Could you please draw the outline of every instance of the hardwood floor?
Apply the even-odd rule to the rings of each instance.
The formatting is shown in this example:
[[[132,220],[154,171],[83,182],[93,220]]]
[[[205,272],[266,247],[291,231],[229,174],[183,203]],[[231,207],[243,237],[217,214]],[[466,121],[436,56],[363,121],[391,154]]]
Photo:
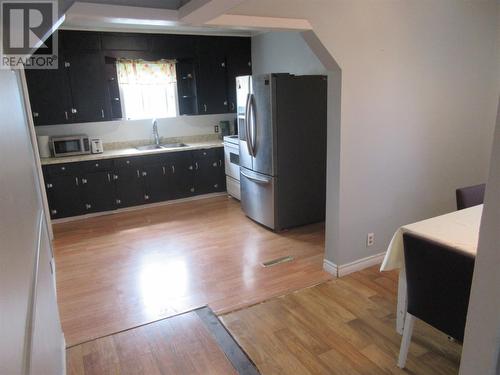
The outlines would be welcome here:
[[[69,346],[156,320],[208,304],[218,314],[230,311],[330,279],[330,275],[322,270],[324,243],[324,228],[322,224],[308,226],[277,234],[265,229],[244,216],[237,201],[224,197],[218,197],[63,223],[54,226],[58,300],[63,330]],[[262,262],[288,255],[294,256],[295,261],[268,268],[261,267]]]
[[[263,375],[286,374],[306,375],[313,374],[366,375],[399,374],[426,375],[449,375],[458,373],[461,345],[449,341],[445,335],[420,321],[416,323],[406,370],[395,367],[401,338],[395,331],[397,272],[380,273],[377,266],[310,288],[302,290],[220,317],[233,336],[254,362]]]
[[[186,374],[238,375],[199,317],[194,311],[188,313],[162,320],[133,329],[98,339],[67,349],[67,374],[72,375],[115,375],[119,374],[148,375],[173,375]]]

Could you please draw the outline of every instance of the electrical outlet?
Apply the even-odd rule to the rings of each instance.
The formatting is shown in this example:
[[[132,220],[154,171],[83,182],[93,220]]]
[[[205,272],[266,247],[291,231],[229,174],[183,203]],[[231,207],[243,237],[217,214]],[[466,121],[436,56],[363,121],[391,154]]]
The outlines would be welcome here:
[[[215,133],[219,133],[219,125],[215,125],[214,127],[214,131]]]
[[[367,235],[366,246],[369,247],[373,245],[374,245],[375,238],[375,234],[373,233],[368,233]]]

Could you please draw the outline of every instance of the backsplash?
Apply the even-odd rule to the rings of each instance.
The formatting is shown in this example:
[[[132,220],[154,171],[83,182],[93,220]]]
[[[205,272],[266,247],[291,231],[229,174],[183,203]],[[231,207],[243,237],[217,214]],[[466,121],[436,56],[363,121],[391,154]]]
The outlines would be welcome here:
[[[84,134],[94,138],[101,138],[104,144],[136,141],[139,140],[153,140],[151,119],[146,119],[142,120],[123,120],[103,122],[40,126],[35,127],[37,135],[61,136],[63,135]],[[180,116],[179,117],[158,119],[158,130],[161,137],[166,138],[186,137],[193,136],[214,134],[214,126],[219,124],[219,121],[230,121],[231,126],[233,127],[236,114],[218,114],[216,115]]]

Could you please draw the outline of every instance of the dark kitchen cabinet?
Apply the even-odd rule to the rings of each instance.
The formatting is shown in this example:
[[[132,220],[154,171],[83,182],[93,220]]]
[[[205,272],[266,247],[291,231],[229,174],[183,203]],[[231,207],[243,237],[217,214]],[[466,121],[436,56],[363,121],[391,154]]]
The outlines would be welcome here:
[[[104,58],[100,51],[70,51],[65,54],[64,63],[68,72],[73,106],[73,116],[74,122],[92,122],[108,120],[111,118],[108,107],[106,104],[106,85],[104,67]]]
[[[51,217],[55,219],[60,218],[79,215],[84,212],[84,207],[81,200],[79,185],[80,182],[78,177],[70,174],[62,174],[60,175],[49,175],[45,177],[47,195]]]
[[[102,171],[100,172],[86,173],[80,178],[81,190],[81,197],[85,211],[88,213],[93,212],[98,212],[111,210],[115,208],[115,192],[112,171]]]
[[[59,60],[59,65],[58,69],[47,69],[25,70],[26,77],[33,119],[35,126],[43,125],[60,124],[71,122],[70,118],[72,105],[70,88],[63,62]]]
[[[202,194],[216,192],[225,190],[225,184],[224,161],[223,149],[214,148],[210,149],[193,151],[193,159],[195,167],[195,172],[194,185],[197,193]]]
[[[227,78],[226,59],[224,50],[223,37],[199,37],[197,49],[198,53],[198,74],[197,79],[198,111],[199,114],[215,114],[228,112],[227,84],[226,83]]]
[[[202,194],[225,191],[225,183],[223,147],[206,149],[179,151],[132,157],[47,165],[43,167],[46,190],[51,216],[54,219],[110,210],[143,204],[182,198]]]
[[[197,86],[196,79],[196,64],[192,58],[187,60],[179,60],[176,65],[177,87],[178,95],[179,115],[192,115],[198,113]]]
[[[133,33],[101,33],[101,44],[103,50],[136,51],[149,51],[150,47],[151,39],[149,35],[140,33],[139,34]]]
[[[227,85],[228,111],[235,113],[236,111],[236,77],[240,76],[251,75],[252,73],[251,58],[251,38],[233,37],[229,37],[225,39],[226,58],[227,66]]]
[[[190,151],[185,151],[172,154],[166,165],[170,170],[170,186],[172,197],[175,199],[187,197],[196,194],[194,183],[194,168],[192,156]]]
[[[166,154],[160,154],[147,157],[144,157],[142,162],[141,177],[143,178],[145,202],[150,203],[164,201],[170,199],[169,169],[167,168],[168,164]]]
[[[141,178],[140,163],[139,157],[133,158],[115,159],[115,172],[113,178],[115,182],[115,190],[116,198],[115,200],[117,208],[125,207],[140,204],[145,202],[145,195],[143,185],[143,179]]]

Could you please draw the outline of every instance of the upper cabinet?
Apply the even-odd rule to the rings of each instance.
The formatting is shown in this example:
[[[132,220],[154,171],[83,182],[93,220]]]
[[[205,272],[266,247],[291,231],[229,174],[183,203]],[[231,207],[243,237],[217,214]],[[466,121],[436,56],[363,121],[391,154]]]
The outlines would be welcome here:
[[[59,31],[59,70],[26,70],[26,76],[35,125],[46,125],[114,120],[122,118],[122,106],[116,71],[116,58],[125,58],[149,60],[170,59],[176,60],[179,113],[183,115],[212,114],[236,112],[236,95],[235,78],[240,75],[251,75],[251,38],[242,37],[196,36],[192,35],[113,33],[77,31]]]

